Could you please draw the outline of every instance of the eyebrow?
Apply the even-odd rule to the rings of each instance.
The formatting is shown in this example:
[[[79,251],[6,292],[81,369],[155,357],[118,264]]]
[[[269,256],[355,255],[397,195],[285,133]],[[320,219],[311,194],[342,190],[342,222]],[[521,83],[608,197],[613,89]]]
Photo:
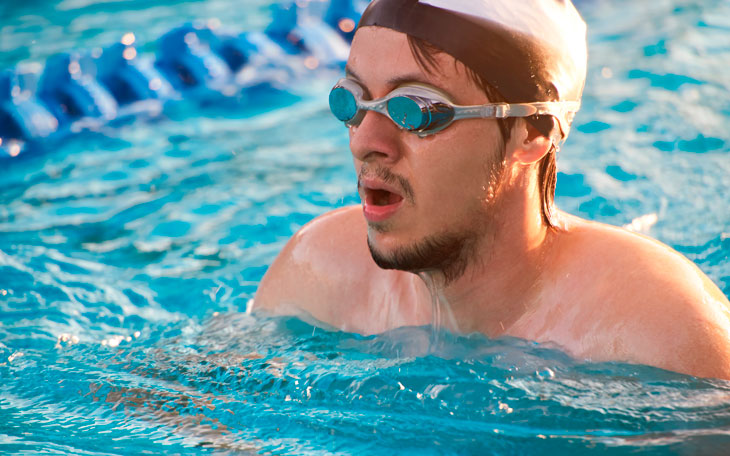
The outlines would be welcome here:
[[[394,88],[409,83],[417,83],[429,86],[439,90],[448,94],[444,89],[435,86],[424,78],[422,74],[413,73],[415,74],[409,74],[396,76],[385,81],[389,86]],[[361,83],[363,83],[361,79],[349,66],[345,66],[345,74],[347,78],[353,79]]]

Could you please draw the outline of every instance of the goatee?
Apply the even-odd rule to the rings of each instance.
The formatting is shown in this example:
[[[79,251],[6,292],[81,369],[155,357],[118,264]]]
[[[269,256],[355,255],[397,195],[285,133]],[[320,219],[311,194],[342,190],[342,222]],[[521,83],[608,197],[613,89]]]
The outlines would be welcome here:
[[[437,271],[442,274],[445,286],[449,284],[463,275],[468,265],[474,260],[476,237],[473,233],[462,233],[458,235],[453,233],[444,233],[429,237],[407,246],[399,247],[387,254],[381,252],[375,248],[368,237],[368,246],[373,259],[380,268],[400,270],[416,273],[428,271]]]

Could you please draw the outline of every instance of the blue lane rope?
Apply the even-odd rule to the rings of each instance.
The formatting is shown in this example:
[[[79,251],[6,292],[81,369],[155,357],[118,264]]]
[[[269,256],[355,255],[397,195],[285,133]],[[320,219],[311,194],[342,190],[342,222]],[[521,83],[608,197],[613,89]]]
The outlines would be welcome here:
[[[21,157],[32,150],[42,150],[51,143],[80,131],[112,125],[119,121],[159,115],[168,103],[187,100],[204,104],[226,100],[241,104],[263,88],[287,92],[294,82],[304,80],[320,69],[341,69],[346,61],[355,26],[366,4],[367,0],[331,0],[322,14],[314,17],[306,7],[293,2],[273,6],[273,22],[263,31],[229,32],[207,24],[188,23],[171,30],[158,39],[156,55],[138,55],[133,33],[126,33],[120,41],[98,52],[76,50],[52,56],[41,71],[20,66],[0,72],[0,160]]]

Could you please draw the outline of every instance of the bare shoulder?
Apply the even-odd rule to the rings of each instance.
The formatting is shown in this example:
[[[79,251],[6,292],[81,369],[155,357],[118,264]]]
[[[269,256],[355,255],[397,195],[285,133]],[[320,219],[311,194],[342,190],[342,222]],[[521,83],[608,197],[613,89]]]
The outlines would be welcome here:
[[[584,339],[583,348],[586,354],[599,359],[615,359],[654,365],[671,370],[707,377],[730,378],[730,306],[727,299],[715,284],[691,261],[676,251],[656,240],[612,226],[573,219],[569,223],[565,238],[565,251],[559,268],[574,278],[565,282],[581,285],[573,289],[572,300],[582,303],[581,327],[591,326],[594,330],[589,339]]]
[[[408,273],[381,270],[373,261],[367,246],[367,226],[359,206],[351,206],[326,213],[301,228],[288,242],[267,271],[259,286],[254,301],[254,309],[263,309],[274,314],[310,317],[339,329],[363,333],[376,333],[407,322],[388,317],[388,312],[381,311],[387,305],[385,297],[391,297],[394,305],[402,298],[403,303],[412,302],[408,298],[413,296],[414,280]]]
[[[334,310],[331,305],[326,304],[340,300],[340,290],[349,289],[356,295],[358,287],[357,270],[366,267],[363,263],[363,245],[366,234],[364,224],[358,219],[356,207],[347,207],[327,213],[311,221],[294,234],[268,269],[259,286],[254,301],[255,308],[264,309],[279,314],[296,314],[303,310],[322,322],[332,322],[336,320],[330,313]]]

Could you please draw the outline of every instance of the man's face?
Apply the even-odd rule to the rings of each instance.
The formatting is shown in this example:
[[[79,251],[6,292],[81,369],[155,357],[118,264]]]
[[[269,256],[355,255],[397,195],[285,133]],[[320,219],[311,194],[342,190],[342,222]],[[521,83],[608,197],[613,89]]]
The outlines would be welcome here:
[[[470,119],[456,121],[444,130],[424,138],[400,129],[384,115],[368,111],[360,124],[350,128],[350,145],[358,178],[359,191],[368,225],[368,241],[375,260],[382,267],[416,271],[438,269],[458,275],[469,260],[468,256],[485,238],[493,225],[493,207],[501,166],[501,138],[496,121],[489,119]],[[425,73],[413,56],[405,34],[379,27],[364,27],[355,36],[347,66],[348,77],[363,85],[366,98],[375,99],[383,97],[399,86],[415,82],[429,85],[446,93],[453,103],[463,105],[485,104],[489,102],[484,93],[468,76],[463,66],[445,53],[435,55],[438,70]]]

